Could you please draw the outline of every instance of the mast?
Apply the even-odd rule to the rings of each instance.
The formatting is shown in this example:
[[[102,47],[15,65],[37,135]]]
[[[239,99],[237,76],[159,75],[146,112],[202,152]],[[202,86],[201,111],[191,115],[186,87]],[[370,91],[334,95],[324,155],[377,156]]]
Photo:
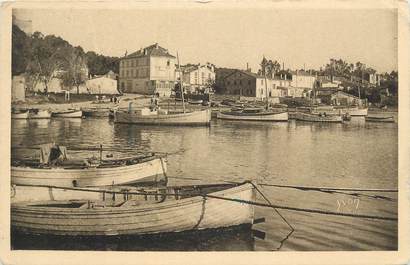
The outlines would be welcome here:
[[[178,69],[179,69],[180,75],[180,84],[181,96],[182,100],[183,112],[184,113],[186,112],[185,108],[184,93],[182,83],[182,72],[180,67],[179,58],[178,51],[177,53]]]
[[[265,83],[266,97],[266,109],[270,108],[269,107],[268,91],[267,84],[266,71],[264,74]]]

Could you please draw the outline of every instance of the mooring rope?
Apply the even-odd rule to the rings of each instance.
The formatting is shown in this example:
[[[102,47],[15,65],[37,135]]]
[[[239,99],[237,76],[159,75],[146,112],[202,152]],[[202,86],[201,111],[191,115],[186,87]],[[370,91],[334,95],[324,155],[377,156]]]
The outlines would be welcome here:
[[[304,186],[288,185],[273,184],[267,183],[258,183],[258,185],[263,186],[270,186],[284,188],[291,188],[303,190],[313,190],[322,191],[326,190],[335,191],[353,191],[372,192],[398,192],[398,189],[374,189],[354,188],[343,188],[323,187]]]
[[[253,182],[250,182],[251,184],[255,189],[262,197],[275,211],[280,217],[287,225],[291,230],[280,242],[280,244],[278,248],[276,249],[277,251],[281,249],[284,243],[291,235],[295,230],[293,227],[283,216],[273,205],[270,201],[263,193]]]
[[[240,203],[244,203],[253,205],[257,206],[273,208],[288,210],[295,211],[313,213],[329,215],[343,216],[345,217],[364,218],[368,219],[383,220],[396,221],[399,219],[395,217],[387,217],[370,215],[356,214],[345,213],[328,211],[312,209],[305,208],[289,207],[290,206],[271,205],[263,203],[257,202],[238,199],[228,198],[212,195],[207,194],[206,197],[224,200],[233,201]]]

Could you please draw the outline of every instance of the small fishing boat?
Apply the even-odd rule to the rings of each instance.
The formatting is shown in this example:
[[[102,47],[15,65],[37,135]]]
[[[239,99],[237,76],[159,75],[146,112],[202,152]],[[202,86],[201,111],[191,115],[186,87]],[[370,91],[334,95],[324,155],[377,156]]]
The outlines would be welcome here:
[[[203,103],[203,100],[201,99],[192,99],[188,100],[188,103],[194,105],[199,105]]]
[[[343,122],[343,119],[341,115],[331,115],[325,114],[307,113],[297,112],[293,115],[295,119],[300,121],[317,122],[332,122],[339,123]]]
[[[11,119],[28,119],[29,115],[29,114],[28,110],[13,110],[11,114]]]
[[[148,108],[142,108],[144,109],[132,110],[117,110],[114,114],[114,123],[126,123],[146,125],[175,125],[198,126],[209,126],[211,118],[211,110],[209,109],[194,111],[188,111],[184,112],[180,111],[175,112],[163,110],[152,110]]]
[[[288,111],[283,111],[265,110],[262,108],[245,108],[240,110],[233,110],[225,112],[217,112],[217,119],[235,120],[252,121],[288,121]]]
[[[394,116],[367,116],[366,118],[365,116],[365,121],[368,122],[379,122],[390,123],[395,123]]]
[[[66,187],[78,187],[101,186],[148,182],[159,182],[166,175],[166,163],[161,156],[150,154],[151,155],[140,156],[118,159],[113,159],[94,161],[91,164],[86,161],[67,160],[58,165],[54,166],[40,162],[36,160],[19,160],[13,159],[11,167],[11,183],[25,185],[52,185]]]
[[[83,110],[69,109],[68,110],[60,111],[53,111],[52,113],[52,117],[70,118],[81,118],[83,114],[82,111]]]
[[[255,201],[256,192],[252,183],[246,182],[239,184],[220,184],[166,187],[153,190],[138,189],[137,191],[125,189],[119,194],[104,190],[99,191],[101,200],[54,200],[23,202],[16,202],[11,204],[11,225],[14,230],[24,233],[39,235],[78,236],[107,236],[161,234],[160,233],[190,231],[229,227],[248,224],[250,228],[254,221],[254,205],[237,201]]]
[[[335,107],[335,111],[341,114],[347,114],[351,116],[367,116],[368,114],[368,108],[361,108],[357,106],[353,106],[351,107]]]
[[[87,109],[82,109],[83,115],[85,117],[109,117],[110,113],[110,109],[108,108],[91,108]]]
[[[29,108],[29,113],[28,118],[31,119],[47,119],[51,118],[51,114],[53,114],[48,110],[30,109]]]

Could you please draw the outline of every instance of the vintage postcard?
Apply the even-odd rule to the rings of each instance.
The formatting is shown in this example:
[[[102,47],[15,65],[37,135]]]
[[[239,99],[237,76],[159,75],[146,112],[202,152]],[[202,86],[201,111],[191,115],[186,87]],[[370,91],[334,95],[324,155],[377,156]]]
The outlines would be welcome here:
[[[409,192],[409,88],[408,84],[409,40],[407,3],[396,1],[260,1],[115,2],[111,1],[2,2],[1,19],[2,154],[1,207],[1,261],[5,264],[208,264],[404,264],[409,262]]]

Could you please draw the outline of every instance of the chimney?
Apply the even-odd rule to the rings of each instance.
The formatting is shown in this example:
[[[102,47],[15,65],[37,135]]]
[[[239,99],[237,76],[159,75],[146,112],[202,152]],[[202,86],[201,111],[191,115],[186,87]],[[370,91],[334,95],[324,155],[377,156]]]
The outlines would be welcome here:
[[[155,48],[158,48],[158,43],[155,43],[154,47],[155,45]]]

